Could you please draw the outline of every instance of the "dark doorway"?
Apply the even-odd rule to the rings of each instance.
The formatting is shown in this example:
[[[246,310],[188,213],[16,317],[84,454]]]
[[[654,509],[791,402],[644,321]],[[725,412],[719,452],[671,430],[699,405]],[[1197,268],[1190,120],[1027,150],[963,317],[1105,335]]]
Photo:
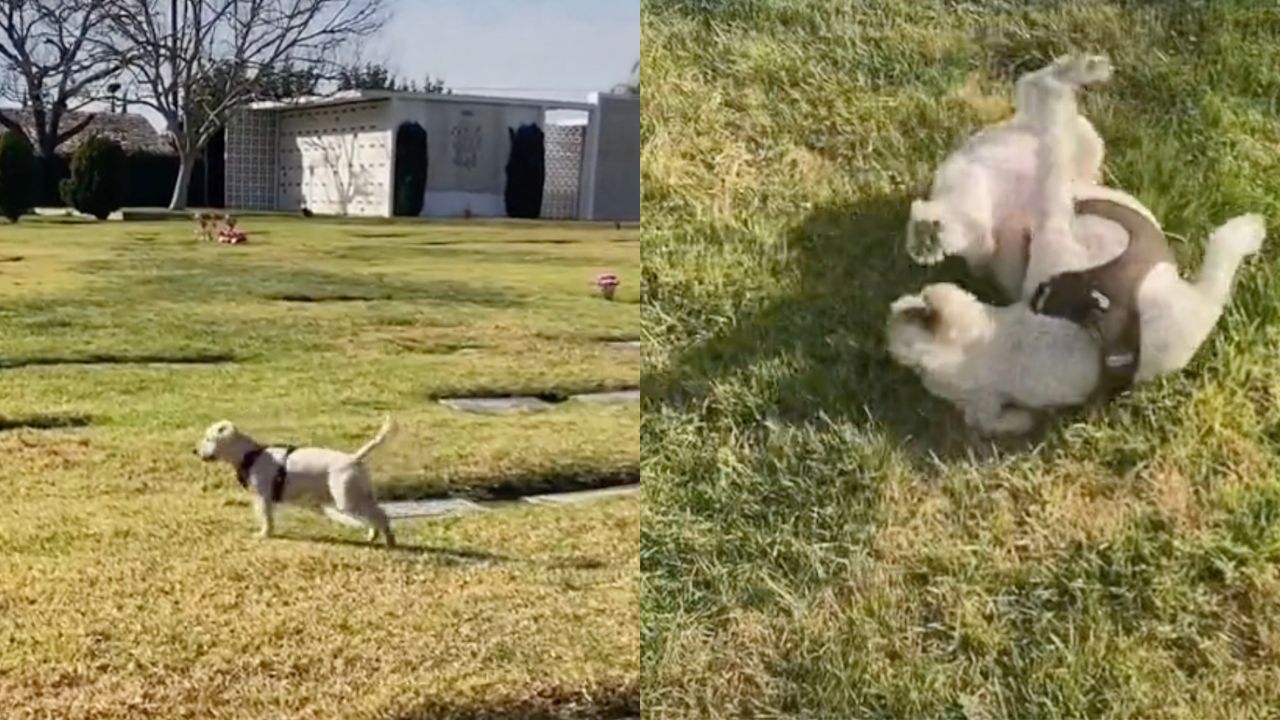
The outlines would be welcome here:
[[[393,192],[395,216],[416,217],[421,215],[424,204],[429,160],[427,134],[424,128],[416,122],[404,122],[396,131]]]
[[[543,131],[536,124],[525,124],[516,129],[509,129],[511,148],[506,170],[505,204],[508,217],[515,218],[540,218],[545,179],[545,140]]]

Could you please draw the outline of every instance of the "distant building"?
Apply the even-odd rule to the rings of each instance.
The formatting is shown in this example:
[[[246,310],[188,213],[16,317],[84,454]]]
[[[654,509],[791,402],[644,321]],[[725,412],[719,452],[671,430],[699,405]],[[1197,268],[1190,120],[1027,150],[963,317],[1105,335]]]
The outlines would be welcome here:
[[[596,93],[585,103],[459,95],[366,90],[281,102],[258,102],[240,111],[227,124],[225,144],[225,203],[230,208],[294,211],[304,207],[321,214],[391,217],[396,196],[395,143],[404,125],[417,124],[427,136],[427,180],[421,215],[441,217],[500,217],[505,215],[506,170],[514,132],[532,124],[544,132],[546,179],[543,186],[542,217],[627,221],[639,221],[639,97]],[[586,117],[579,125],[548,122],[548,112],[573,110]]]
[[[60,130],[66,130],[76,126],[91,114],[93,118],[83,131],[70,138],[57,148],[58,155],[71,155],[84,142],[90,138],[101,135],[113,139],[128,152],[146,153],[156,155],[177,156],[166,137],[156,131],[146,118],[138,114],[101,112],[97,113],[70,112],[63,115],[60,122]],[[33,145],[36,141],[33,117],[29,110],[0,108],[0,114],[15,121],[24,128]],[[0,125],[0,136],[8,130]]]

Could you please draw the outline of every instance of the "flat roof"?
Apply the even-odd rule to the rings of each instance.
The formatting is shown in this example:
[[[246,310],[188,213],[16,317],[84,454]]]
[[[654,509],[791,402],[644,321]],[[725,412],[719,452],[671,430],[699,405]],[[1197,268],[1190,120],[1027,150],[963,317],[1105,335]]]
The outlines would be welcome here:
[[[247,107],[253,110],[285,109],[346,104],[356,102],[397,99],[418,100],[434,102],[536,107],[554,110],[582,110],[587,111],[597,108],[594,102],[569,102],[557,100],[456,94],[432,93],[385,90],[348,90],[320,96],[311,96],[281,101],[261,101],[250,103]]]

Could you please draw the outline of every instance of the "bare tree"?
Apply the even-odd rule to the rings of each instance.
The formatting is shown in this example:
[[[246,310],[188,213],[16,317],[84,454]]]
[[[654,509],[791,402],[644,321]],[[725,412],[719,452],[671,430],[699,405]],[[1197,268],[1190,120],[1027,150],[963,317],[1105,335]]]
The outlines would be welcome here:
[[[111,25],[120,36],[119,47],[137,55],[127,68],[141,94],[136,102],[158,111],[181,162],[170,208],[185,208],[190,178],[198,155],[235,109],[263,95],[261,78],[282,66],[324,77],[342,48],[353,40],[375,33],[383,23],[383,0],[106,0]]]
[[[68,113],[76,111],[92,100],[94,86],[120,70],[129,55],[112,48],[108,42],[108,27],[103,23],[106,0],[0,0],[0,78],[0,95],[30,112],[35,138],[27,138],[42,155],[51,156],[62,143],[84,130],[94,117],[90,115],[66,128],[61,127]],[[27,131],[17,119],[0,111],[0,126],[27,137]]]
[[[640,72],[641,64],[638,59],[634,64],[631,70],[629,79],[625,82],[614,86],[612,92],[619,94],[638,96],[640,95]]]

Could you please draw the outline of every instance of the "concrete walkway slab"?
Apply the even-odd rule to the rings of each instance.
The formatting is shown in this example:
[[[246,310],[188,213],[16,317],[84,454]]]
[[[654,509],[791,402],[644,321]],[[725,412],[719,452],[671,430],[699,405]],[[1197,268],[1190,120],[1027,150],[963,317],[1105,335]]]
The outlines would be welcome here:
[[[608,341],[606,344],[613,349],[638,352],[642,351],[642,342],[638,340],[632,341]]]
[[[639,402],[641,398],[641,392],[637,389],[632,390],[627,390],[580,394],[571,396],[571,400],[596,404],[624,404],[634,402]]]
[[[473,512],[486,511],[483,507],[473,502],[463,499],[444,499],[442,500],[398,501],[382,503],[381,506],[390,518],[395,519],[426,517],[435,517]]]
[[[582,491],[528,496],[524,498],[525,502],[536,504],[557,505],[565,505],[585,503],[609,498],[636,495],[641,491],[638,484]]]
[[[515,396],[517,397],[493,398],[441,398],[438,403],[456,410],[467,412],[483,414],[510,414],[543,411],[552,408],[551,404],[535,397],[527,396]]]

